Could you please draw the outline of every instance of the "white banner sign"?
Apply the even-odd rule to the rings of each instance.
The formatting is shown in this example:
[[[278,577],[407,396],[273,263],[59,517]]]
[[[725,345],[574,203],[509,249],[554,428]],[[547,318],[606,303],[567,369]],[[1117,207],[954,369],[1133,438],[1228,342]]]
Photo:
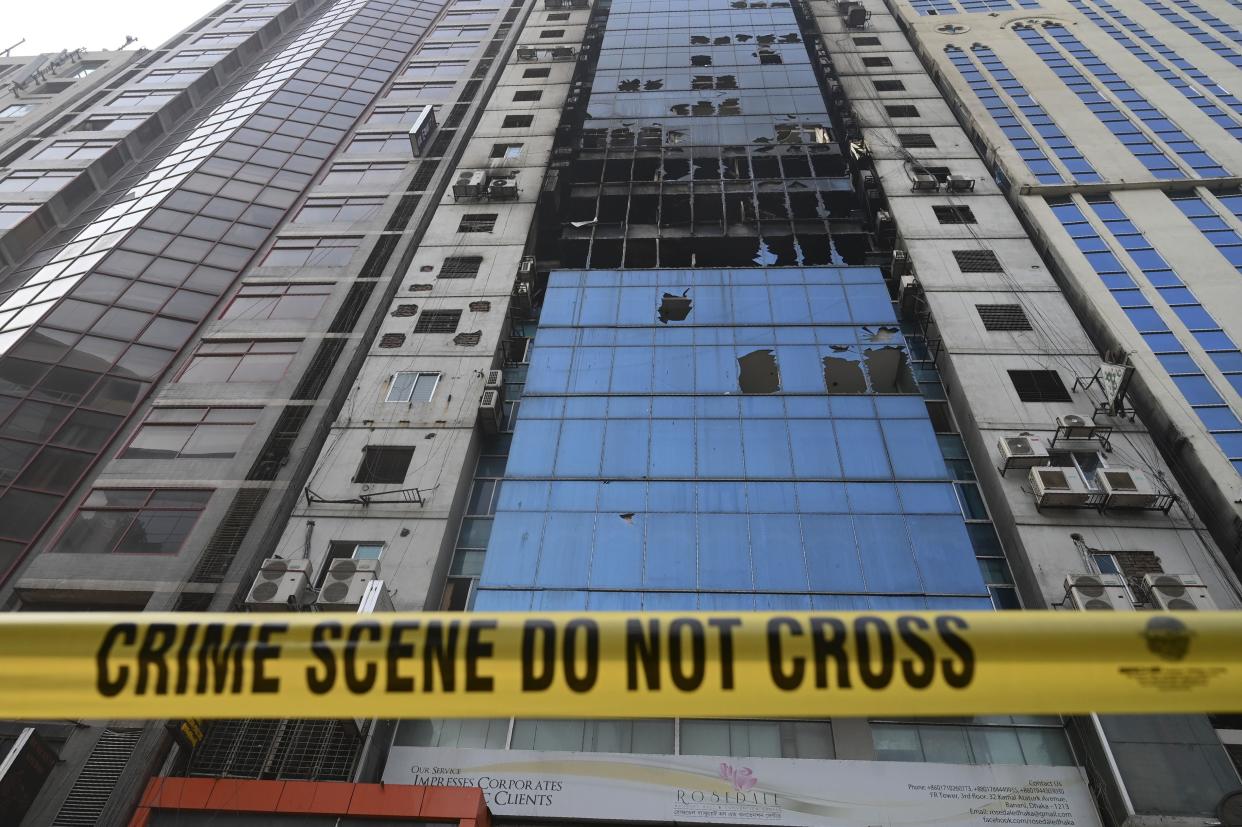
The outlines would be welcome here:
[[[1008,765],[969,766],[913,763],[546,752],[437,749],[392,747],[383,779],[386,783],[482,787],[494,815],[508,817],[674,823],[787,825],[791,827],[855,827],[1027,825],[1066,827],[1101,827],[1084,775],[1079,768]]]

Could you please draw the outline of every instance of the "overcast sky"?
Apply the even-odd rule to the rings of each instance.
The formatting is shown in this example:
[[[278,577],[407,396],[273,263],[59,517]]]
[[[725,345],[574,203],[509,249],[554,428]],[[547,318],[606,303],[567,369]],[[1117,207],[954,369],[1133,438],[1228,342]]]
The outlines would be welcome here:
[[[14,55],[27,55],[85,47],[92,50],[120,48],[129,34],[139,39],[129,47],[154,48],[204,14],[222,4],[223,0],[58,0],[44,3],[37,0],[0,0],[3,9],[0,20],[0,53],[25,37],[26,42],[12,51]]]

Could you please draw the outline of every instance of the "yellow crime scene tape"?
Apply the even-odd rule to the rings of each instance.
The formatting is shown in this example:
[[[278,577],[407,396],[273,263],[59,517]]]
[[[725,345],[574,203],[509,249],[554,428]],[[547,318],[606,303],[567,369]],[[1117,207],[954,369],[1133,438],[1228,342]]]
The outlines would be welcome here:
[[[304,614],[9,614],[0,616],[0,718],[59,718],[140,719],[246,717],[788,717],[1242,711],[1242,612],[1134,613],[1032,612],[727,613],[387,613],[366,615]]]

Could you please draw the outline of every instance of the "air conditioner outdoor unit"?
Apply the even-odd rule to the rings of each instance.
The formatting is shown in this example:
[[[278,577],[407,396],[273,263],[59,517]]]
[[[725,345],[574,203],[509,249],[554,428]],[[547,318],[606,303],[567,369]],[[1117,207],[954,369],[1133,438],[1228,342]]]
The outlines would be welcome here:
[[[379,560],[357,560],[350,558],[341,558],[332,561],[316,602],[317,609],[324,610],[356,611],[361,603],[368,584],[379,577]]]
[[[512,304],[515,309],[525,312],[532,310],[531,291],[531,286],[529,282],[520,282],[516,284],[512,297]]]
[[[490,198],[497,200],[514,200],[519,196],[516,180],[508,178],[493,178],[488,185],[488,194]]]
[[[909,258],[907,252],[903,250],[892,250],[891,265],[890,269],[892,277],[900,277],[908,274],[909,270]]]
[[[538,59],[538,52],[535,48],[524,46],[519,46],[517,49],[517,59],[521,61],[532,61]]]
[[[1144,576],[1143,581],[1153,604],[1161,609],[1174,611],[1215,610],[1217,606],[1209,594],[1203,581],[1195,575],[1181,574],[1149,574]]]
[[[496,369],[487,371],[485,378],[485,389],[499,389],[503,387],[503,370]]]
[[[454,182],[452,191],[454,197],[477,197],[483,194],[483,189],[487,184],[485,171],[462,171]]]
[[[485,433],[494,434],[500,431],[503,419],[503,405],[499,391],[494,389],[484,390],[480,400],[478,413],[480,425]]]
[[[1082,480],[1076,468],[1070,467],[1045,467],[1031,467],[1028,478],[1035,500],[1036,507],[1082,507],[1090,504],[1091,493]]]
[[[1116,574],[1077,573],[1066,576],[1064,587],[1067,595],[1075,608],[1081,610],[1133,611],[1134,608],[1122,577]]]
[[[1096,471],[1096,479],[1101,489],[1105,494],[1105,508],[1145,508],[1156,504],[1162,494],[1142,472],[1127,468],[1104,468]]]
[[[1005,468],[1030,468],[1048,465],[1050,461],[1047,449],[1038,437],[1030,436],[1005,436],[998,441],[998,446],[1001,455],[1005,461]]]
[[[939,191],[940,181],[933,175],[925,173],[915,173],[913,177],[912,186],[912,191]]]
[[[1056,417],[1056,423],[1063,438],[1072,440],[1091,439],[1096,435],[1097,427],[1091,417],[1078,414],[1064,414]]]
[[[898,306],[902,317],[913,315],[918,307],[919,285],[914,275],[905,275],[900,278],[898,290]]]
[[[575,57],[575,50],[571,47],[555,47],[551,49],[551,56],[554,61],[562,61],[573,60]]]
[[[530,277],[533,273],[535,268],[535,257],[527,255],[521,258],[518,270],[519,277],[520,276]]]
[[[312,578],[312,567],[309,560],[288,560],[280,558],[269,558],[262,563],[258,574],[246,598],[246,606],[253,611],[295,611],[302,604]]]
[[[870,14],[862,3],[854,2],[840,4],[841,13],[847,28],[860,28],[864,26]]]
[[[947,178],[946,183],[946,188],[950,191],[956,192],[967,191],[972,191],[975,186],[975,179],[964,176],[950,174]]]
[[[864,189],[871,190],[879,189],[878,181],[874,173],[869,172],[864,172],[862,175],[862,185]]]
[[[877,210],[875,218],[875,229],[878,234],[882,234],[895,232],[895,227],[892,215],[888,210]]]

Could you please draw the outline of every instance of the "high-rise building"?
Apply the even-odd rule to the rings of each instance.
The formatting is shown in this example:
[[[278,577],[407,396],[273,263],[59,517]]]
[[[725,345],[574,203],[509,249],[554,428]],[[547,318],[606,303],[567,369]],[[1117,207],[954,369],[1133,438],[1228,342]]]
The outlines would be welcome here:
[[[232,0],[155,51],[0,60],[0,606],[16,611],[1074,610],[1185,611],[1242,606],[1242,314],[1242,77],[1242,10],[1215,0],[795,0]],[[0,722],[0,798],[20,825],[352,824],[506,820],[823,826],[851,824],[1208,825],[1241,782],[1242,720],[1228,715],[928,718],[917,709],[883,720],[444,720],[412,701],[408,721]]]

